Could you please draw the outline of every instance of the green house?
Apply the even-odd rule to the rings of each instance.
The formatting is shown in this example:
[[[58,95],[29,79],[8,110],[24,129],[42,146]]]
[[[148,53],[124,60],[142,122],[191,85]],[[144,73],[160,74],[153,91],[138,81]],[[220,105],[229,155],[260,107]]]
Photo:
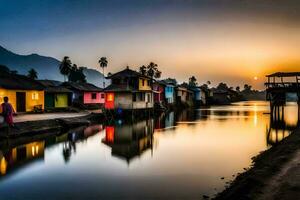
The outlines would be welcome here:
[[[67,108],[71,103],[72,91],[68,89],[61,85],[61,82],[52,80],[39,80],[39,81],[45,88],[45,109],[47,110],[57,108]]]

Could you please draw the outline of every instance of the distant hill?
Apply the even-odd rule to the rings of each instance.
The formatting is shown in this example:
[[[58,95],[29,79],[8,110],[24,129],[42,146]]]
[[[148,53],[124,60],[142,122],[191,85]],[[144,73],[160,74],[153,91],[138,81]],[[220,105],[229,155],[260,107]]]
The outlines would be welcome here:
[[[0,46],[0,64],[4,65],[8,67],[12,70],[17,70],[19,74],[27,74],[29,69],[34,68],[38,73],[38,79],[45,79],[63,81],[63,77],[60,73],[58,68],[60,61],[54,58],[40,55],[36,54],[24,55],[19,55],[12,52]],[[96,70],[87,67],[84,69],[84,73],[88,82],[98,86],[102,88],[103,82],[103,74]],[[106,79],[106,85],[110,84]]]

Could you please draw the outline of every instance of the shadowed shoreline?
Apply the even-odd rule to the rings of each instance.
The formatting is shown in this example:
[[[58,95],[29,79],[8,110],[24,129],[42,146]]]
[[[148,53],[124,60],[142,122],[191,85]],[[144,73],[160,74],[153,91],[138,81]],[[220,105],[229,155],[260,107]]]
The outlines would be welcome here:
[[[214,199],[219,200],[260,199],[300,199],[300,193],[299,191],[300,187],[299,182],[300,178],[297,174],[300,170],[299,151],[300,153],[300,127],[291,133],[291,135],[284,139],[276,145],[265,151],[253,158],[253,167],[247,171],[237,176],[231,185],[222,192],[217,195]]]

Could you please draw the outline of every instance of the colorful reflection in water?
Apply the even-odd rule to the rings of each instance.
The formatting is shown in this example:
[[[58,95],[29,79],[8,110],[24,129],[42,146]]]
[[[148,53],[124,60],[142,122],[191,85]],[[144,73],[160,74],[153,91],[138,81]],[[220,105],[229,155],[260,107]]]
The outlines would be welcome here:
[[[229,106],[218,106],[197,110],[188,110],[178,113],[172,112],[167,114],[163,114],[156,118],[127,123],[120,120],[106,125],[95,125],[85,128],[81,128],[43,140],[15,146],[2,146],[0,152],[0,186],[1,198],[8,199],[64,199],[68,198],[77,199],[151,199],[159,197],[163,199],[197,199],[205,195],[213,195],[217,192],[223,190],[227,182],[233,180],[235,175],[251,165],[251,158],[287,136],[298,125],[296,104],[289,104],[284,111],[284,121],[270,121],[269,108],[267,102],[242,102]],[[224,181],[221,177],[225,177]]]

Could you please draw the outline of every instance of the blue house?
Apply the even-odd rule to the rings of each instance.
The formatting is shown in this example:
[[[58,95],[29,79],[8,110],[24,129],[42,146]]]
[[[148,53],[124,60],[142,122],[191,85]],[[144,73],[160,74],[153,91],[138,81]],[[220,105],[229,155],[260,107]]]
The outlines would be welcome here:
[[[190,90],[192,90],[194,93],[194,103],[196,107],[199,107],[201,105],[206,105],[206,95],[204,90],[202,89],[204,88],[198,87],[191,87]]]
[[[175,88],[176,84],[171,81],[166,80],[162,81],[164,82],[166,86],[165,87],[165,95],[166,103],[169,104],[174,104],[175,102],[176,97]]]

